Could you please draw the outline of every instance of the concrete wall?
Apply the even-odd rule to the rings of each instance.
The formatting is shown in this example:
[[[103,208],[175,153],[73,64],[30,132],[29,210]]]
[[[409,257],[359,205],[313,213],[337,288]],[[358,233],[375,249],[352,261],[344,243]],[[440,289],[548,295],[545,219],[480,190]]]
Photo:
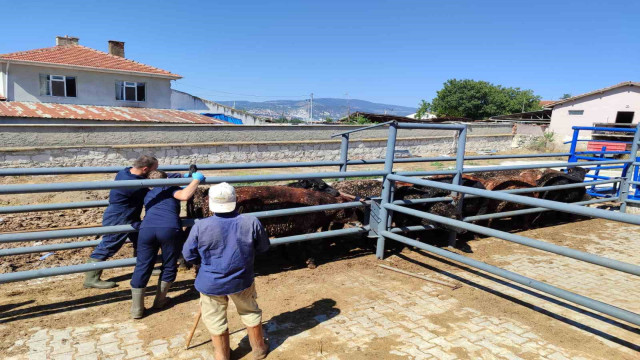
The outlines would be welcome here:
[[[225,142],[254,142],[287,141],[299,142],[321,140],[330,140],[333,134],[358,128],[362,126],[347,126],[341,125],[317,126],[265,125],[260,126],[200,125],[55,125],[18,125],[0,124],[0,149],[20,147],[73,146],[123,145],[140,144],[183,144]],[[469,124],[468,135],[508,135],[513,133],[512,124]],[[399,130],[398,137],[452,137],[455,132],[436,130]],[[386,126],[352,134],[350,139],[386,138],[388,131]]]
[[[148,154],[156,156],[161,164],[222,163],[249,162],[300,162],[330,160],[339,160],[340,148],[340,140],[305,141],[237,142],[184,144],[88,146],[26,147],[0,150],[0,167],[87,166],[121,166],[130,165],[139,155]],[[453,154],[455,141],[453,137],[400,138],[397,143],[397,150],[409,150],[412,156],[417,156]],[[384,157],[386,148],[386,139],[354,140],[350,142],[349,159],[380,159]],[[510,149],[513,135],[468,136],[466,147],[468,152],[487,150],[505,151]]]
[[[69,69],[53,68],[37,66],[21,65],[12,63],[9,68],[7,100],[12,101],[45,102],[72,104],[98,105],[109,106],[123,106],[157,108],[171,108],[171,87],[170,80],[161,78],[88,71]],[[41,96],[39,74],[76,76],[77,97],[65,97]],[[116,81],[146,82],[146,101],[142,102],[120,101],[115,99],[115,85]]]
[[[234,109],[230,107],[219,104],[212,101],[200,98],[184,92],[172,89],[171,96],[171,109],[193,111],[199,113],[205,113],[222,114],[242,120],[243,124],[250,125],[260,124],[262,121],[257,117],[246,112]]]
[[[573,126],[593,126],[594,123],[615,123],[616,117],[618,111],[630,111],[635,112],[633,123],[638,123],[640,120],[640,88],[631,86],[620,87],[601,94],[596,94],[559,105],[553,108],[549,130],[555,132],[557,141],[566,141],[571,140]],[[569,110],[584,110],[583,115],[569,115]],[[580,135],[586,138],[590,138],[590,132],[586,132],[581,131]]]

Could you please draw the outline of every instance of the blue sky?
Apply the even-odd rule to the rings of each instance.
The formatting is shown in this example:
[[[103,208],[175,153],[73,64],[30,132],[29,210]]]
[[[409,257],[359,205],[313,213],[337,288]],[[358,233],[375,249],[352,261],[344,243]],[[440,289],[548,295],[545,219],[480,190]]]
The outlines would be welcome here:
[[[21,2],[5,0],[0,3],[9,16],[2,19],[4,35],[0,41],[0,53],[52,46],[56,35],[79,36],[81,44],[105,51],[108,39],[125,41],[127,58],[175,72],[185,77],[174,84],[174,88],[215,100],[244,100],[259,101],[285,98],[301,99],[313,91],[315,97],[349,97],[398,105],[416,106],[420,99],[431,99],[448,78],[470,78],[510,86],[532,89],[545,99],[556,99],[565,93],[578,94],[624,81],[640,81],[640,1],[408,1],[332,1],[103,1],[97,2],[37,1]]]

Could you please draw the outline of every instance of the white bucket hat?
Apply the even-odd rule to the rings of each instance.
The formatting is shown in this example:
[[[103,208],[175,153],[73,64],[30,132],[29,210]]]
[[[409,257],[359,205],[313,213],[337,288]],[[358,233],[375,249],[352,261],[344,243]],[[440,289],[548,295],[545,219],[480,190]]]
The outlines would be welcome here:
[[[209,188],[209,206],[210,210],[214,213],[228,213],[234,211],[236,206],[236,195],[235,188],[229,184],[225,182],[213,186]]]

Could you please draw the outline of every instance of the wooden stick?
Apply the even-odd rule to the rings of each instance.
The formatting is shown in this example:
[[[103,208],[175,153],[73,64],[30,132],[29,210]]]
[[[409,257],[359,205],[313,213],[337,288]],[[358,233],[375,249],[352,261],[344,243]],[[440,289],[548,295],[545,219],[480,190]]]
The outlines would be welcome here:
[[[186,345],[185,350],[187,350],[189,348],[190,344],[198,325],[201,318],[201,310],[200,308],[195,318],[195,320],[191,330],[188,336],[186,341]]]
[[[460,283],[454,285],[440,281],[432,279],[430,279],[424,276],[399,269],[392,267],[384,265],[377,265],[380,267],[389,270],[404,274],[410,276],[414,277],[430,282],[445,286],[450,288],[454,290],[461,287]]]

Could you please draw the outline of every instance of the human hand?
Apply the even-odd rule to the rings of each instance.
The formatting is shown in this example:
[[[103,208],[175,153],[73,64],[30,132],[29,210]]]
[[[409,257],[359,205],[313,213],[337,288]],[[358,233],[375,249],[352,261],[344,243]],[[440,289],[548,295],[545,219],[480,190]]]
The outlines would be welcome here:
[[[201,173],[200,172],[196,172],[192,174],[192,178],[201,182],[205,180],[205,176]]]

